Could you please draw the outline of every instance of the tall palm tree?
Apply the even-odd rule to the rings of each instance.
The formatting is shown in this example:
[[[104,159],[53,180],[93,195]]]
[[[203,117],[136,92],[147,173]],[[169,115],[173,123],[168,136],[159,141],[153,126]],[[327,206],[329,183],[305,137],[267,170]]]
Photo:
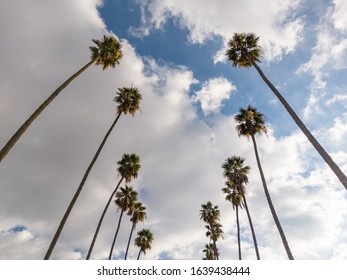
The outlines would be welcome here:
[[[135,229],[138,222],[143,222],[147,217],[147,215],[145,211],[146,209],[147,208],[143,206],[142,202],[136,202],[133,209],[131,218],[132,226],[125,254],[124,260],[128,259],[127,258],[129,247],[131,239],[133,232]]]
[[[132,212],[134,208],[135,203],[137,200],[137,194],[138,194],[132,187],[126,186],[125,187],[125,188],[121,187],[120,189],[121,190],[116,193],[115,198],[115,203],[117,206],[121,211],[119,218],[117,227],[113,241],[111,247],[109,255],[109,260],[111,260],[113,250],[120,227],[121,222],[124,211],[127,211]]]
[[[233,156],[226,159],[222,166],[223,170],[223,174],[227,179],[226,183],[228,188],[222,189],[224,193],[230,194],[232,189],[228,186],[233,184],[237,186],[242,196],[243,202],[247,215],[252,235],[255,250],[256,254],[257,260],[260,260],[259,250],[255,233],[251,217],[246,198],[245,193],[245,186],[248,182],[248,175],[250,168],[249,166],[244,166],[245,159],[237,156]]]
[[[238,246],[238,250],[239,260],[243,259],[242,258],[241,253],[241,242],[240,233],[239,212],[239,208],[242,208],[242,204],[243,202],[242,198],[243,196],[244,190],[240,190],[241,187],[236,185],[234,182],[228,180],[227,185],[228,187],[222,189],[222,190],[226,195],[225,199],[230,202],[231,202],[232,206],[235,211],[236,216],[237,230]]]
[[[228,60],[232,61],[233,67],[248,68],[252,66],[255,68],[261,77],[285,108],[295,122],[323,159],[335,174],[347,191],[347,178],[346,176],[339,167],[312,134],[298,116],[285,99],[272,83],[268,79],[257,64],[257,62],[260,62],[260,58],[262,51],[258,43],[259,38],[253,33],[235,33],[232,39],[228,43],[229,48],[226,53]]]
[[[88,177],[104,146],[106,142],[112,131],[119,119],[122,114],[131,114],[133,117],[139,108],[140,102],[142,97],[137,88],[132,87],[128,88],[124,87],[123,88],[119,88],[116,96],[114,100],[117,104],[117,112],[116,117],[114,121],[104,137],[101,143],[84,174],[80,183],[62,219],[52,240],[45,256],[44,259],[49,259],[58,240],[68,218],[81,192]]]
[[[110,67],[114,68],[119,62],[122,56],[121,46],[117,39],[112,36],[108,36],[104,35],[102,40],[92,40],[97,46],[90,46],[91,56],[91,60],[84,66],[70,77],[51,94],[34,112],[22,125],[14,134],[6,144],[0,152],[0,162],[8,153],[35,119],[40,115],[43,111],[59,94],[62,90],[66,87],[76,78],[81,74],[90,66],[94,64],[97,65],[101,65],[104,70]]]
[[[265,125],[264,115],[256,110],[256,108],[249,105],[246,109],[241,108],[239,112],[240,113],[235,116],[235,120],[238,124],[236,128],[239,136],[246,136],[247,138],[251,137],[253,143],[256,159],[262,182],[265,194],[274,220],[282,240],[285,249],[289,259],[292,260],[294,259],[292,254],[288,243],[281,225],[271,199],[268,189],[263,170],[261,164],[256,143],[255,134],[263,132],[267,134],[267,129]]]
[[[200,219],[201,219],[206,223],[208,224],[205,226],[207,230],[206,236],[207,235],[213,243],[213,247],[215,259],[219,260],[218,255],[218,250],[216,244],[216,242],[220,236],[222,236],[223,233],[221,224],[219,223],[220,215],[220,211],[218,208],[218,206],[214,206],[211,202],[212,201],[209,201],[205,204],[201,205],[202,209],[200,211]]]
[[[132,179],[137,177],[138,173],[139,170],[141,166],[140,163],[140,158],[138,155],[134,154],[124,154],[121,160],[117,162],[118,166],[117,170],[119,175],[121,176],[121,177],[116,187],[110,196],[108,200],[100,218],[95,232],[89,249],[87,255],[86,259],[89,260],[98,234],[103,220],[109,206],[122,181],[125,180],[126,183],[129,183]]]
[[[135,239],[135,245],[139,247],[140,248],[137,259],[138,261],[140,258],[140,254],[143,252],[145,255],[148,249],[150,251],[153,240],[153,236],[152,232],[148,229],[143,229],[137,233],[137,237]]]

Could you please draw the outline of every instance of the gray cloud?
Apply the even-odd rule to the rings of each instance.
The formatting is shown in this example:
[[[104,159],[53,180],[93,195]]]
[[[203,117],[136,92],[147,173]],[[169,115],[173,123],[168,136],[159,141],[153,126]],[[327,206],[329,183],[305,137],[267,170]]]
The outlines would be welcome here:
[[[202,223],[199,219],[199,206],[209,200],[221,207],[223,229],[228,234],[220,243],[223,258],[236,258],[236,246],[234,212],[221,193],[224,182],[221,166],[226,157],[236,154],[245,157],[252,168],[248,190],[248,201],[254,220],[262,257],[266,259],[285,259],[285,254],[266,204],[254,158],[251,142],[237,137],[232,116],[214,115],[212,124],[208,125],[197,116],[196,108],[189,94],[191,86],[195,83],[194,74],[187,66],[158,65],[154,59],[139,57],[128,41],[122,40],[124,56],[120,65],[113,70],[102,71],[96,67],[91,68],[66,89],[29,129],[0,166],[0,259],[41,259],[66,208],[90,160],[115,116],[115,105],[112,100],[118,87],[134,85],[139,88],[143,96],[141,111],[135,117],[122,116],[92,172],[63,232],[52,258],[65,259],[84,258],[97,222],[106,201],[117,181],[116,163],[124,153],[135,152],[141,156],[142,167],[138,178],[131,184],[138,190],[148,211],[148,220],[137,228],[148,227],[154,232],[154,247],[144,258],[156,259],[164,255],[174,259],[201,259],[203,246],[207,241]],[[89,60],[88,48],[92,38],[100,38],[106,31],[101,19],[97,17],[97,1],[67,1],[50,1],[45,5],[35,5],[36,1],[27,1],[18,7],[11,1],[2,1],[0,9],[8,11],[0,20],[4,43],[0,45],[1,70],[0,101],[0,143],[4,143],[33,109],[65,78]],[[346,204],[346,200],[336,180],[316,157],[300,135],[295,131],[286,136],[278,139],[271,133],[259,138],[259,146],[274,203],[286,231],[295,256],[302,259],[317,258],[323,259],[343,257]],[[100,233],[93,255],[96,259],[107,257],[118,217],[116,208],[112,205]],[[242,212],[243,243],[246,259],[255,259],[247,223]],[[119,256],[123,253],[130,228],[130,219],[126,218],[114,251]],[[130,258],[135,258],[137,250],[131,245]],[[22,231],[13,231],[17,225],[25,226]],[[316,159],[314,165],[307,160]]]

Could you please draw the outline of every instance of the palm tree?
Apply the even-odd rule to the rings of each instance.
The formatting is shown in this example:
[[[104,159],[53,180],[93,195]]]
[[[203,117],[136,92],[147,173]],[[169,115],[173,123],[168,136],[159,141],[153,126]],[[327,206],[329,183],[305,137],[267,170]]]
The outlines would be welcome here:
[[[121,176],[121,177],[116,187],[110,196],[108,200],[100,218],[95,232],[89,249],[87,255],[86,260],[90,259],[91,254],[97,237],[99,231],[103,220],[109,206],[122,181],[125,180],[126,183],[129,183],[132,179],[137,177],[138,173],[139,170],[141,166],[140,163],[140,158],[138,155],[134,154],[124,154],[121,160],[117,162],[118,166],[117,170],[119,175]]]
[[[222,189],[224,193],[230,194],[231,190],[229,186],[233,184],[237,185],[240,192],[242,196],[243,202],[247,215],[252,235],[255,250],[256,254],[257,260],[260,260],[259,250],[255,233],[251,217],[246,198],[245,193],[245,188],[244,184],[248,183],[248,175],[250,168],[249,166],[244,166],[245,159],[237,156],[232,156],[231,158],[227,158],[221,167],[224,169],[223,174],[227,179],[226,183],[229,188]]]
[[[140,101],[142,97],[138,89],[133,87],[129,88],[123,87],[124,88],[119,88],[116,96],[113,100],[118,103],[117,110],[117,114],[115,119],[111,126],[104,137],[92,160],[87,168],[83,177],[63,217],[53,238],[45,256],[44,259],[49,259],[58,240],[68,218],[82,190],[87,179],[105,144],[112,131],[119,119],[122,114],[131,114],[133,117],[139,108]]]
[[[206,243],[204,250],[202,252],[206,255],[201,259],[206,260],[215,260],[216,258],[214,251],[214,245],[212,243],[208,243],[207,245]]]
[[[221,224],[219,223],[220,213],[218,206],[213,206],[213,204],[209,201],[205,204],[201,205],[202,209],[200,211],[200,219],[202,219],[207,225],[205,226],[207,230],[206,235],[213,243],[213,247],[215,259],[219,260],[218,259],[218,250],[216,244],[216,242],[220,236],[222,236],[223,233]]]
[[[235,33],[232,39],[228,42],[229,48],[226,53],[228,60],[232,61],[233,67],[248,68],[252,66],[255,68],[261,77],[282,104],[298,126],[320,155],[339,179],[343,186],[347,189],[347,177],[333,160],[308,129],[298,116],[285,99],[272,83],[268,79],[257,64],[257,62],[260,62],[260,58],[262,51],[258,43],[259,38],[253,33]]]
[[[255,134],[263,132],[266,134],[267,130],[264,119],[264,115],[256,110],[256,108],[249,105],[246,110],[241,108],[239,114],[235,115],[235,120],[238,124],[236,128],[239,136],[246,136],[247,138],[251,137],[253,143],[256,159],[262,182],[265,194],[274,220],[282,240],[282,242],[287,253],[289,259],[292,260],[294,259],[279,220],[271,199],[268,189],[263,170],[261,164],[258,152],[257,145],[255,138]]]
[[[240,231],[239,214],[238,209],[243,207],[242,206],[242,198],[244,191],[245,190],[240,191],[240,187],[233,183],[234,182],[229,181],[228,183],[227,181],[227,188],[223,188],[222,190],[226,195],[225,199],[230,202],[231,202],[232,206],[235,211],[236,215],[237,229],[238,246],[238,250],[239,260],[241,260],[242,259],[241,254],[241,244]]]
[[[148,249],[150,251],[153,240],[153,235],[149,229],[143,229],[137,233],[137,237],[135,239],[135,245],[139,247],[140,248],[137,259],[138,261],[140,257],[140,254],[143,252],[145,255]]]
[[[135,229],[138,222],[143,222],[147,217],[147,215],[145,211],[146,209],[141,202],[136,202],[134,206],[134,208],[132,212],[131,223],[132,221],[132,226],[128,242],[125,254],[124,260],[128,259],[127,258],[129,247],[131,239],[133,232]]]
[[[8,153],[35,119],[40,115],[43,111],[58,95],[62,90],[66,87],[76,78],[81,74],[90,66],[94,64],[97,65],[101,65],[104,70],[110,67],[114,68],[119,62],[122,56],[121,46],[117,39],[112,36],[107,36],[103,35],[103,40],[92,40],[97,46],[90,46],[91,56],[91,60],[84,66],[70,77],[51,94],[35,111],[22,125],[15,133],[6,144],[0,152],[0,162]]]
[[[127,186],[126,185],[124,189],[122,186],[115,196],[116,197],[115,202],[115,203],[121,211],[119,218],[117,227],[116,231],[111,247],[109,255],[109,260],[111,260],[112,256],[113,249],[117,238],[121,222],[124,211],[127,211],[132,212],[134,207],[134,205],[137,200],[137,195],[138,193],[131,187]]]

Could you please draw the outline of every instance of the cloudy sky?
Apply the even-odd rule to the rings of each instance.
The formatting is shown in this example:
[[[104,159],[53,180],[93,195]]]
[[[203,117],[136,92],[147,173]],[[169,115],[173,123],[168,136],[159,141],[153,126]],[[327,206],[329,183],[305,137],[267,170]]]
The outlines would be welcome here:
[[[242,156],[251,168],[247,189],[248,201],[258,241],[261,259],[287,259],[286,255],[266,202],[255,160],[252,143],[237,136],[233,116],[250,104],[265,114],[270,134],[257,137],[263,167],[273,201],[295,259],[347,259],[347,193],[254,70],[232,68],[225,58],[226,43],[235,32],[256,32],[264,51],[261,67],[343,171],[347,172],[347,147],[345,138],[347,134],[347,38],[347,2],[342,0],[267,0],[217,1],[197,0],[185,1],[163,0],[130,1],[114,0],[66,0],[24,1],[2,0],[0,4],[0,146],[4,145],[21,124],[58,85],[89,60],[91,39],[101,39],[104,34],[113,34],[121,41],[123,54],[122,62],[114,69],[104,71],[94,65],[64,90],[28,130],[0,165],[0,259],[42,259],[57,227],[90,161],[116,114],[116,105],[112,100],[118,88],[134,85],[143,95],[140,112],[135,116],[122,116],[93,170],[53,252],[52,259],[84,259],[99,217],[107,199],[117,183],[116,163],[124,153],[138,153],[142,166],[138,178],[131,183],[140,193],[140,197],[147,208],[148,219],[136,229],[148,228],[154,233],[154,244],[144,259],[202,259],[204,245],[209,241],[205,236],[204,223],[198,218],[201,205],[209,200],[220,208],[225,238],[217,243],[223,259],[237,259],[237,246],[235,216],[230,203],[225,202],[221,189],[224,185],[221,166],[225,159],[233,155]],[[107,258],[119,213],[111,204],[91,258]],[[245,212],[240,211],[243,259],[256,259]],[[114,259],[123,256],[131,225],[125,217],[115,248]],[[132,244],[128,258],[136,258],[138,251]]]

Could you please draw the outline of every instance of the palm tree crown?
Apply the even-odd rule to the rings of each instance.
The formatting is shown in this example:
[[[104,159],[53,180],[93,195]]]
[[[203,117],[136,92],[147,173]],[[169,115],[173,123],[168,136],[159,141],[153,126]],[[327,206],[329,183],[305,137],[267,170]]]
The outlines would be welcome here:
[[[232,61],[233,67],[248,68],[252,67],[251,60],[256,62],[260,62],[259,58],[261,57],[262,51],[258,44],[259,37],[258,37],[253,33],[247,33],[249,34],[241,33],[235,33],[232,39],[228,43],[229,48],[226,53],[228,60]]]
[[[139,201],[135,203],[133,208],[131,211],[127,212],[132,215],[130,220],[131,220],[132,223],[136,225],[139,222],[143,222],[147,217],[146,210],[145,212],[146,208],[147,207],[143,206],[142,202]]]
[[[223,174],[227,179],[232,181],[236,184],[247,184],[248,182],[248,177],[247,175],[251,167],[247,166],[243,166],[245,159],[238,156],[233,156],[226,159],[222,166],[223,170]]]
[[[242,208],[243,198],[243,194],[245,193],[245,189],[244,186],[237,186],[234,182],[230,181],[227,181],[226,183],[227,187],[223,188],[222,190],[225,195],[226,193],[225,200],[231,202],[234,210],[236,206]]]
[[[128,114],[129,112],[133,117],[139,108],[142,97],[138,89],[134,87],[126,88],[128,87],[122,87],[124,88],[119,88],[116,96],[113,100],[118,103],[117,110],[118,113]]]
[[[135,240],[135,245],[139,247],[140,249],[138,256],[138,260],[141,253],[142,251],[145,255],[148,249],[150,251],[153,240],[153,236],[152,232],[148,229],[143,229],[137,233],[137,236]]]
[[[125,188],[121,187],[120,186],[120,191],[117,192],[115,196],[115,203],[120,210],[123,211],[133,211],[135,202],[137,201],[137,195],[138,195],[137,191],[134,190],[133,187],[129,186],[126,185]]]
[[[115,68],[115,66],[120,63],[119,62],[122,57],[121,45],[118,40],[114,37],[112,36],[108,36],[104,35],[102,40],[97,40],[95,39],[91,40],[97,45],[95,46],[90,46],[89,48],[91,52],[91,60],[94,61],[95,66],[96,65],[102,65],[103,69],[104,70],[110,67]]]
[[[239,113],[234,117],[235,121],[239,124],[236,127],[239,136],[245,136],[248,138],[253,135],[253,136],[258,133],[265,132],[263,133],[267,134],[267,128],[265,125],[264,114],[258,112],[256,108],[250,105],[245,109],[240,107]]]
[[[125,154],[123,155],[121,160],[117,162],[118,166],[117,170],[119,174],[122,178],[124,178],[127,183],[131,181],[132,179],[137,177],[138,173],[139,170],[141,166],[140,163],[140,157],[133,153],[131,154]]]
[[[217,221],[220,217],[220,210],[219,210],[217,205],[213,206],[213,205],[210,200],[206,204],[202,204],[201,206],[202,208],[200,211],[200,219],[207,223],[212,224],[216,223]]]
[[[202,252],[206,255],[201,259],[206,260],[215,260],[216,258],[214,250],[214,245],[212,243],[208,243],[207,245],[206,243],[204,250]],[[219,253],[217,250],[217,254],[219,255]]]

